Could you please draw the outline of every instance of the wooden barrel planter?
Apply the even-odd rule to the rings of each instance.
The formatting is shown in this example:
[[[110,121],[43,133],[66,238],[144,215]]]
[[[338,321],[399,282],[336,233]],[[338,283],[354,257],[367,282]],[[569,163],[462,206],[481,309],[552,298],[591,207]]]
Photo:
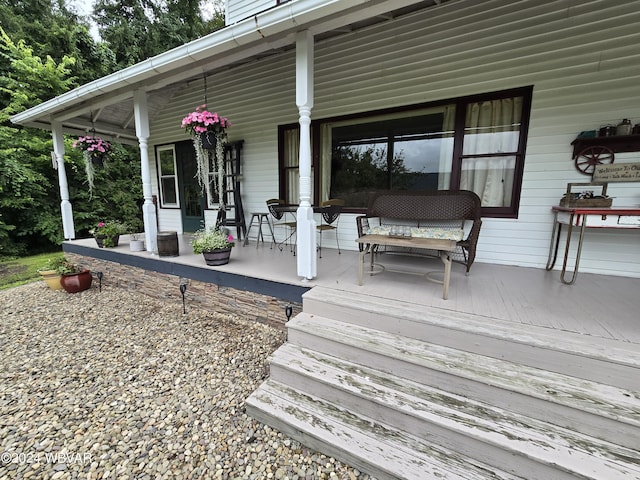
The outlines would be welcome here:
[[[218,249],[208,252],[203,252],[204,259],[206,264],[210,266],[218,266],[228,264],[229,262],[232,247],[230,247],[223,249]]]
[[[157,241],[158,255],[162,257],[165,256],[178,256],[179,252],[177,232],[173,231],[162,231],[157,233]]]

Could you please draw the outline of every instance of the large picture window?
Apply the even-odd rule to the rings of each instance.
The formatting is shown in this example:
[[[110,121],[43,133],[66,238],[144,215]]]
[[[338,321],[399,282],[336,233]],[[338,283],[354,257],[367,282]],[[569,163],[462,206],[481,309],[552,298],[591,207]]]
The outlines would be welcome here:
[[[320,173],[313,178],[315,204],[333,197],[345,200],[345,208],[355,211],[366,208],[370,194],[379,190],[465,189],[475,191],[482,200],[484,216],[517,216],[522,176],[532,87],[519,89],[463,98],[383,112],[373,112],[342,118],[317,120],[312,123],[313,149],[313,170]],[[299,131],[296,126],[287,126],[280,129],[280,160],[281,196],[291,203],[298,203],[298,169]]]

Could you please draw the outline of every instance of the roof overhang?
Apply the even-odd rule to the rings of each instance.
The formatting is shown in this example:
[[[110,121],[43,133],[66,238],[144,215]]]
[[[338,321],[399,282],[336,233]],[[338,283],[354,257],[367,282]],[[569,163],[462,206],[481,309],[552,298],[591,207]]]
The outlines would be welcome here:
[[[318,39],[337,35],[375,23],[388,20],[412,11],[432,7],[446,0],[295,0],[270,9],[181,46],[79,87],[11,117],[13,123],[51,131],[53,121],[58,123],[65,134],[82,135],[92,131],[107,139],[123,143],[137,144],[134,119],[133,96],[135,91],[147,91],[150,118],[163,107],[175,91],[182,89],[187,83],[212,72],[294,47],[296,34],[307,29]]]

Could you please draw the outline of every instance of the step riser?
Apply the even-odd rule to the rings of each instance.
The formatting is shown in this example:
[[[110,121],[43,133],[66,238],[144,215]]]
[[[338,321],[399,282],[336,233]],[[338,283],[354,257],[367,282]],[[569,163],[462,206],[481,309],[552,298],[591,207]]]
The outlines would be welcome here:
[[[329,297],[322,302],[313,298],[304,297],[303,302],[304,312],[308,314],[339,319],[356,325],[449,347],[558,373],[631,390],[639,390],[640,369],[630,366],[592,357],[587,354],[581,355],[514,341],[504,338],[493,337],[468,331],[451,329],[440,325],[404,318],[396,318],[392,310],[380,312],[366,311],[366,304],[360,305],[356,303],[349,305],[333,304]]]
[[[381,470],[372,462],[366,462],[357,456],[351,455],[348,451],[338,448],[336,448],[334,444],[315,437],[308,434],[298,428],[291,426],[286,419],[282,419],[276,414],[270,414],[265,408],[254,406],[249,401],[246,405],[246,411],[248,415],[260,422],[272,427],[309,448],[323,453],[371,475],[380,480],[398,480],[398,476],[390,476],[388,473]]]
[[[340,406],[328,403],[310,394],[290,389],[268,379],[262,386],[247,399],[247,412],[260,420],[282,430],[293,438],[360,469],[379,479],[410,480],[525,480],[522,476],[513,475],[438,445],[418,439],[405,432],[345,410]]]
[[[411,362],[377,353],[374,349],[364,350],[342,343],[313,335],[301,330],[289,329],[289,342],[302,347],[405,378],[418,383],[461,395],[543,421],[547,421],[562,427],[630,448],[637,448],[637,427],[619,422],[615,420],[552,402],[496,387],[483,382],[458,376],[455,371],[449,372],[430,369]],[[290,373],[275,362],[271,366],[271,378],[297,389],[305,390],[300,385],[291,383]],[[356,406],[356,411],[360,411],[365,406]],[[321,386],[313,385],[313,393]],[[340,393],[331,392],[332,396]]]
[[[340,389],[301,375],[296,372],[288,371],[289,375],[288,384],[295,383],[301,391],[313,392],[317,396],[348,410],[357,411],[359,415],[371,418],[377,421],[394,427],[454,451],[460,455],[489,463],[499,469],[516,475],[526,471],[527,480],[547,480],[551,478],[559,480],[573,480],[577,478],[574,473],[559,470],[554,464],[541,463],[536,459],[524,456],[519,452],[513,452],[505,449],[499,444],[490,444],[449,429],[445,426],[432,423],[400,411],[387,407]],[[281,375],[286,377],[287,369],[283,366]]]

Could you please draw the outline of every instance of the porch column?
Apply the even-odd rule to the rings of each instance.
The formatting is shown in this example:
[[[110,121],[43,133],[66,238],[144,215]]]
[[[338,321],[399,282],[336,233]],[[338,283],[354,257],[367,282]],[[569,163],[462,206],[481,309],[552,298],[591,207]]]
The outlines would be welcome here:
[[[70,200],[64,158],[65,149],[64,144],[64,139],[62,131],[62,124],[58,121],[52,121],[52,132],[55,162],[58,174],[58,180],[61,199],[61,211],[63,227],[64,239],[69,240],[75,239],[75,231],[72,207]]]
[[[311,112],[313,106],[314,58],[314,42],[313,35],[308,31],[297,33],[296,46],[296,102],[299,112],[300,136],[299,163],[299,187],[300,197],[297,212],[297,273],[305,280],[313,279],[317,274],[316,239],[316,225],[311,204],[312,193],[311,176],[311,145],[310,134]]]
[[[139,144],[141,164],[141,175],[142,181],[144,202],[142,207],[143,213],[145,240],[146,250],[153,253],[157,253],[157,233],[158,229],[156,219],[156,211],[152,196],[152,192],[150,167],[148,151],[149,125],[147,98],[146,92],[137,89],[134,93],[134,107],[136,134],[138,138]]]

